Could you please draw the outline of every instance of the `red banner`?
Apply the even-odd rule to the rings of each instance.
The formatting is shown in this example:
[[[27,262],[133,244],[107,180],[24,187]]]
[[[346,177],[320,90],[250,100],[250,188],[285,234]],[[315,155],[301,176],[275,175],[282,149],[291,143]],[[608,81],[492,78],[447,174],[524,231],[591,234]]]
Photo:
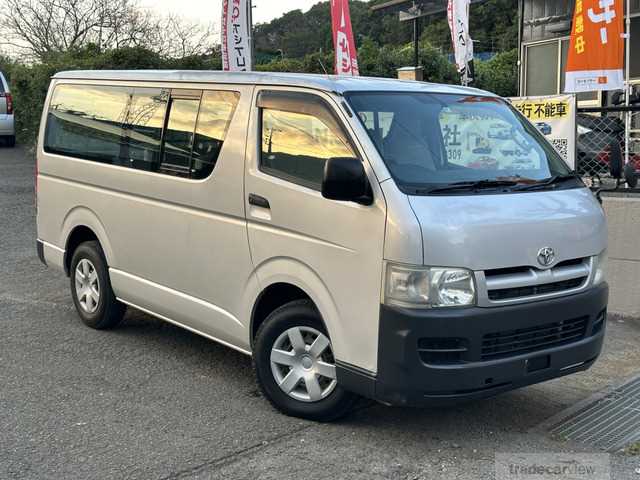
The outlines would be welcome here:
[[[331,8],[333,37],[335,52],[335,72],[337,75],[358,76],[359,74],[356,49],[350,17],[348,0],[331,0]]]
[[[624,11],[623,0],[576,0],[571,38],[566,73],[566,92],[578,92],[598,90],[615,90],[624,88],[623,68],[624,60],[624,29],[623,25]]]

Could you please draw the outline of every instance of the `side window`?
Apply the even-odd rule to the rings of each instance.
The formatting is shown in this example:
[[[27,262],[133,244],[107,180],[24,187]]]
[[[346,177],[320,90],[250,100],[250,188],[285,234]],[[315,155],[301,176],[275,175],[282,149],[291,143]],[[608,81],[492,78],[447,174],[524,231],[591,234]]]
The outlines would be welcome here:
[[[298,113],[267,108],[262,108],[262,134],[261,169],[270,174],[317,190],[321,188],[324,166],[327,159],[334,157],[357,157],[336,121],[330,121],[328,116],[311,113]]]
[[[110,164],[120,164],[121,149],[125,146],[125,133],[123,123],[130,97],[127,88],[118,87],[83,85],[59,85],[55,90],[49,108],[44,148],[48,152]]]
[[[56,87],[49,108],[44,146],[46,152],[169,175],[195,179],[204,179],[212,173],[223,145],[231,121],[239,100],[239,92],[178,90],[116,86],[72,85],[63,84]]]
[[[172,98],[170,103],[168,120],[165,134],[160,173],[190,178],[191,173],[191,158],[199,107],[200,103],[200,98]]]
[[[168,90],[145,88],[134,88],[129,92],[127,105],[124,110],[123,123],[127,139],[127,144],[122,152],[123,165],[138,169],[155,172],[159,171],[163,124],[169,96]]]
[[[236,92],[220,91],[205,91],[202,97],[192,154],[192,162],[191,173],[193,179],[203,179],[209,176],[214,168],[221,150],[232,118],[238,103],[240,95]]]

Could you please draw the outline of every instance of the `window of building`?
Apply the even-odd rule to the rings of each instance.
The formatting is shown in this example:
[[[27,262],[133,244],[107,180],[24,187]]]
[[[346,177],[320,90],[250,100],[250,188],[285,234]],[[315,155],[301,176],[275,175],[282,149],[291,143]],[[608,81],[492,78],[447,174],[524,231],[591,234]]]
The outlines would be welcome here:
[[[526,48],[527,55],[526,60],[526,96],[558,94],[558,41],[553,42],[530,46]]]
[[[640,79],[640,55],[636,52],[640,52],[640,16],[631,19],[631,36],[630,41],[631,45],[630,50],[631,54],[630,69],[630,77],[636,79]],[[640,11],[640,5],[637,9]],[[638,4],[640,4],[640,0],[638,0]]]
[[[164,89],[85,85],[59,85],[54,92],[49,110],[45,139],[45,151],[77,158],[164,174],[203,180],[211,174],[220,152],[240,95],[235,92],[213,91],[185,91]]]
[[[342,132],[338,131],[335,123],[309,113],[299,113],[267,109],[262,110],[262,142],[261,169],[273,175],[317,190],[321,189],[324,167],[327,159],[335,157],[355,157],[356,155],[344,136]]]
[[[564,93],[566,68],[569,45],[569,38],[564,38],[524,46],[524,60],[525,64],[524,75],[524,87],[523,91],[525,96],[552,95]],[[583,92],[576,95],[579,101],[593,101],[598,99],[598,92]]]

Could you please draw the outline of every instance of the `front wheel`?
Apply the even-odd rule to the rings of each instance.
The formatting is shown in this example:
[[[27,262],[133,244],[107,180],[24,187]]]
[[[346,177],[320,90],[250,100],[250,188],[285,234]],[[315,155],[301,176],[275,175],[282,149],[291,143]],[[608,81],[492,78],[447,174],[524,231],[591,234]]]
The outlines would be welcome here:
[[[342,417],[351,409],[358,396],[344,390],[337,384],[335,361],[330,340],[317,310],[309,300],[290,302],[272,312],[258,330],[254,347],[254,361],[258,383],[264,395],[277,409],[288,415],[319,421],[331,421]]]

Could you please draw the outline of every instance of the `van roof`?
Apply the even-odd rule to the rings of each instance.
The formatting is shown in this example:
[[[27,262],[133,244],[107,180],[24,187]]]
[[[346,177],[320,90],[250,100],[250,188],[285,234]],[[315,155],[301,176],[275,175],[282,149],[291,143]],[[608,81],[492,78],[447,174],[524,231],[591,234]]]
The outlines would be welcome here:
[[[330,75],[290,73],[250,72],[193,71],[189,70],[80,70],[59,72],[52,78],[57,79],[110,80],[141,81],[160,81],[202,83],[247,84],[305,87],[340,94],[351,91],[409,91],[435,93],[450,93],[495,96],[491,93],[473,88],[450,85],[372,77],[349,77]]]

